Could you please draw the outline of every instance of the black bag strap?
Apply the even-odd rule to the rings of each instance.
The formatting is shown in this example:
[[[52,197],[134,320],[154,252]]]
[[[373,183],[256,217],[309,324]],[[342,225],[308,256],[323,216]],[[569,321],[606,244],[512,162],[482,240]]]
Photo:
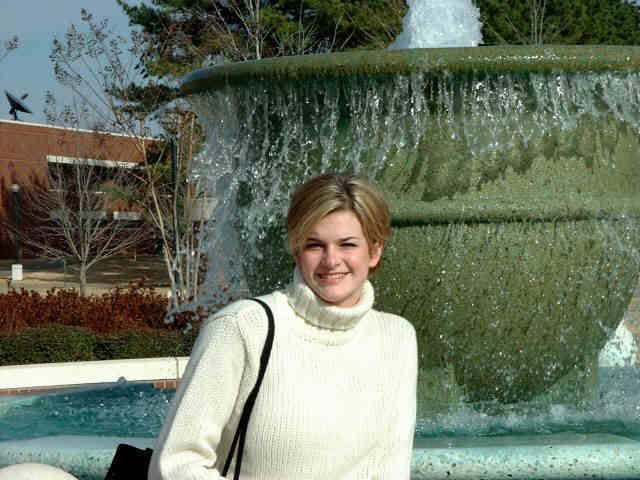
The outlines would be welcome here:
[[[235,435],[222,472],[222,476],[225,477],[230,467],[237,445],[238,450],[234,473],[234,480],[238,480],[240,473],[244,446],[250,418],[268,363],[273,343],[275,329],[273,313],[268,305],[263,301],[256,298],[250,298],[254,301],[260,304],[264,309],[267,315],[268,321],[268,330],[260,359],[260,366],[256,382],[245,403]]]

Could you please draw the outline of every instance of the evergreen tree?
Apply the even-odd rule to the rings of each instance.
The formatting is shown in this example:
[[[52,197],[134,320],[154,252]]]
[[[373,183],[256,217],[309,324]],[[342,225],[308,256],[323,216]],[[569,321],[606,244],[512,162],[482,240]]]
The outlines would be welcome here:
[[[241,61],[276,56],[362,49],[385,49],[401,30],[403,18],[407,10],[406,0],[154,0],[150,3],[130,3],[126,0],[116,0],[130,18],[130,25],[140,27],[145,49],[138,68],[151,79],[142,87],[131,85],[127,91],[129,105],[148,112],[161,103],[168,103],[178,95],[175,80],[192,70],[221,61]],[[481,13],[484,44],[640,44],[640,7],[624,0],[474,0]]]
[[[635,45],[640,43],[640,10],[638,6],[624,0],[477,0],[476,3],[481,12],[483,39],[486,44],[588,44]]]
[[[402,19],[407,8],[405,0],[154,0],[152,5],[142,4],[132,5],[123,0],[117,0],[130,19],[131,24],[141,27],[147,36],[148,48],[145,64],[150,74],[158,76],[178,76],[212,62],[219,56],[228,61],[248,60],[274,56],[317,53],[365,48],[385,48],[400,31]]]
[[[130,25],[140,27],[146,40],[147,49],[142,63],[148,74],[155,77],[178,78],[190,71],[218,61],[239,61],[275,56],[350,50],[385,48],[400,32],[407,7],[405,0],[154,0],[150,3],[130,3],[126,0],[116,0],[130,18]],[[482,17],[484,44],[640,44],[640,8],[626,0],[475,0]]]

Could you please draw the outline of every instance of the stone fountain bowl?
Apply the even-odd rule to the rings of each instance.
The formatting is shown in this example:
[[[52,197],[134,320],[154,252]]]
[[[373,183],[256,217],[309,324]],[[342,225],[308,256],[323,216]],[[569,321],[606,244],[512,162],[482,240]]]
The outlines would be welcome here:
[[[378,308],[402,314],[415,325],[419,340],[423,395],[437,403],[453,390],[470,401],[516,402],[550,392],[560,383],[587,396],[598,353],[621,319],[637,281],[639,267],[640,161],[640,48],[632,47],[486,47],[349,53],[272,59],[234,64],[193,72],[183,80],[182,91],[190,95],[201,119],[238,140],[230,150],[241,184],[235,225],[248,231],[262,219],[243,213],[248,204],[261,205],[264,231],[245,247],[247,275],[253,291],[261,292],[282,284],[289,278],[290,262],[282,247],[282,232],[278,225],[292,187],[311,174],[329,170],[352,170],[375,178],[392,204],[394,235],[375,278]],[[429,371],[446,372],[452,383],[433,381]]]

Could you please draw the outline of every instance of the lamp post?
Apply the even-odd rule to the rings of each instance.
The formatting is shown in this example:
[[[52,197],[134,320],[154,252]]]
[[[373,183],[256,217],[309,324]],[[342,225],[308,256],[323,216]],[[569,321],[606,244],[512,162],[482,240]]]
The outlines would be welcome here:
[[[12,281],[22,281],[23,277],[21,261],[20,236],[20,185],[14,183],[10,187],[12,194],[12,204],[15,235],[15,263],[12,267]]]

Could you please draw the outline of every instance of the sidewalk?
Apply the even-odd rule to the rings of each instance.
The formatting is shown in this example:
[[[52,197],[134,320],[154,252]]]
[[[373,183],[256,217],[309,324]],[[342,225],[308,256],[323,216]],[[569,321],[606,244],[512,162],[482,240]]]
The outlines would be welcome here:
[[[164,259],[160,256],[137,255],[136,259],[132,256],[112,258],[99,263],[88,272],[88,294],[99,294],[106,293],[116,287],[126,287],[132,282],[143,280],[161,292],[168,291],[169,282]],[[11,267],[15,260],[7,259],[0,259],[0,294],[5,293],[11,288],[18,289],[22,288],[42,292],[55,288],[70,288],[79,289],[78,264],[65,265],[61,260],[56,262],[39,259],[26,259],[22,261],[23,269],[23,280],[11,282]]]

